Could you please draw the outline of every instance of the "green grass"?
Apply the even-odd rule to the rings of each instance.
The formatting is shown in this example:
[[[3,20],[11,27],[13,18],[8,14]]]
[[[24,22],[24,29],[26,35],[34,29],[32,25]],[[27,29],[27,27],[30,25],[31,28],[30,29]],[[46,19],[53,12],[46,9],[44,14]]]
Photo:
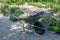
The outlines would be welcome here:
[[[35,6],[41,8],[51,8],[52,10],[52,14],[55,13],[59,12],[60,14],[60,5],[58,4],[57,4],[50,2],[49,3],[43,2],[36,2],[38,3],[34,2],[33,3],[31,2],[29,3],[27,3],[33,6]]]

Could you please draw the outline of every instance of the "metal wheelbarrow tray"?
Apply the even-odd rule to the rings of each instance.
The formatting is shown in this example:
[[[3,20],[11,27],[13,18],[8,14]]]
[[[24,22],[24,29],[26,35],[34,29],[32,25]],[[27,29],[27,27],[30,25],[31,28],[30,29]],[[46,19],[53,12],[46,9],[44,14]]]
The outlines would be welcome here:
[[[20,22],[20,20],[30,24],[33,25],[34,25],[35,32],[38,34],[44,34],[45,30],[46,29],[39,26],[37,26],[36,27],[35,22],[38,21],[44,14],[43,10],[42,12],[40,12],[34,15],[27,18],[17,18],[17,22],[19,20]],[[39,25],[40,25],[40,24],[39,23]],[[39,30],[38,31],[38,29],[39,29]]]
[[[34,23],[34,22],[39,20],[44,14],[43,10],[42,12],[40,12],[34,15],[27,18],[19,18],[16,20],[22,20],[26,22],[26,23],[30,23],[30,24]]]

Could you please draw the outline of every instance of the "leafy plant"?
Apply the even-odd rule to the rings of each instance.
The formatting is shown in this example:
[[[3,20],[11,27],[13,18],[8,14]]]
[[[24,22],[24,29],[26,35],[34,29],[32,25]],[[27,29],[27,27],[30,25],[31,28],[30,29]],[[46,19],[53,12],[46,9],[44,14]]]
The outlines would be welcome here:
[[[55,31],[55,26],[50,26],[49,25],[48,30],[53,31]]]
[[[9,14],[9,7],[6,5],[1,8],[1,12],[2,12],[4,16],[8,16]]]
[[[50,26],[56,26],[58,22],[57,21],[55,18],[49,18],[48,22],[49,21],[50,22]]]
[[[60,28],[56,26],[49,26],[48,29],[49,30],[54,32],[58,34],[60,34]]]
[[[60,28],[60,19],[57,24],[58,28]]]
[[[54,31],[58,34],[60,34],[60,28],[58,28]]]
[[[10,20],[13,21],[17,21],[16,17],[19,17],[22,13],[23,15],[23,11],[19,8],[14,7],[10,9],[12,10],[10,11],[11,13]],[[14,16],[13,17],[13,15],[14,15]]]

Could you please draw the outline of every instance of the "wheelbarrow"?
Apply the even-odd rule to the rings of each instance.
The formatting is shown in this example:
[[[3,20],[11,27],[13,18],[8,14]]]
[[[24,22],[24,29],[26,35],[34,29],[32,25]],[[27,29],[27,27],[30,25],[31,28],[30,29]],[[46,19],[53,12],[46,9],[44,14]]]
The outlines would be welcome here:
[[[42,26],[44,25],[39,24],[42,23],[37,21],[44,15],[44,14],[43,10],[42,12],[39,12],[34,15],[27,18],[18,18],[13,15],[11,16],[13,16],[18,20],[16,21],[20,20],[18,21],[23,21],[32,25],[34,25],[33,29],[35,29],[35,32],[38,34],[44,34],[45,30],[46,29]],[[25,31],[24,25],[23,27],[24,31]],[[37,26],[37,24],[38,24],[38,25]]]

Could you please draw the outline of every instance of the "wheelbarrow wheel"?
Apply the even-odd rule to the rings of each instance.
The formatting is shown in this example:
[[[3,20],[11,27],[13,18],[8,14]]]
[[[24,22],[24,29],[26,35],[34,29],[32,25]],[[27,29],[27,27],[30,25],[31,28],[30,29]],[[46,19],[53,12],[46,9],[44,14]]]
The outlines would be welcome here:
[[[45,32],[46,31],[42,29],[40,30],[36,30],[35,28],[35,32],[40,35],[43,35]]]
[[[42,22],[38,22],[38,21],[34,23],[34,27],[32,28],[34,28],[36,33],[41,35],[45,33],[45,27],[40,23]]]

